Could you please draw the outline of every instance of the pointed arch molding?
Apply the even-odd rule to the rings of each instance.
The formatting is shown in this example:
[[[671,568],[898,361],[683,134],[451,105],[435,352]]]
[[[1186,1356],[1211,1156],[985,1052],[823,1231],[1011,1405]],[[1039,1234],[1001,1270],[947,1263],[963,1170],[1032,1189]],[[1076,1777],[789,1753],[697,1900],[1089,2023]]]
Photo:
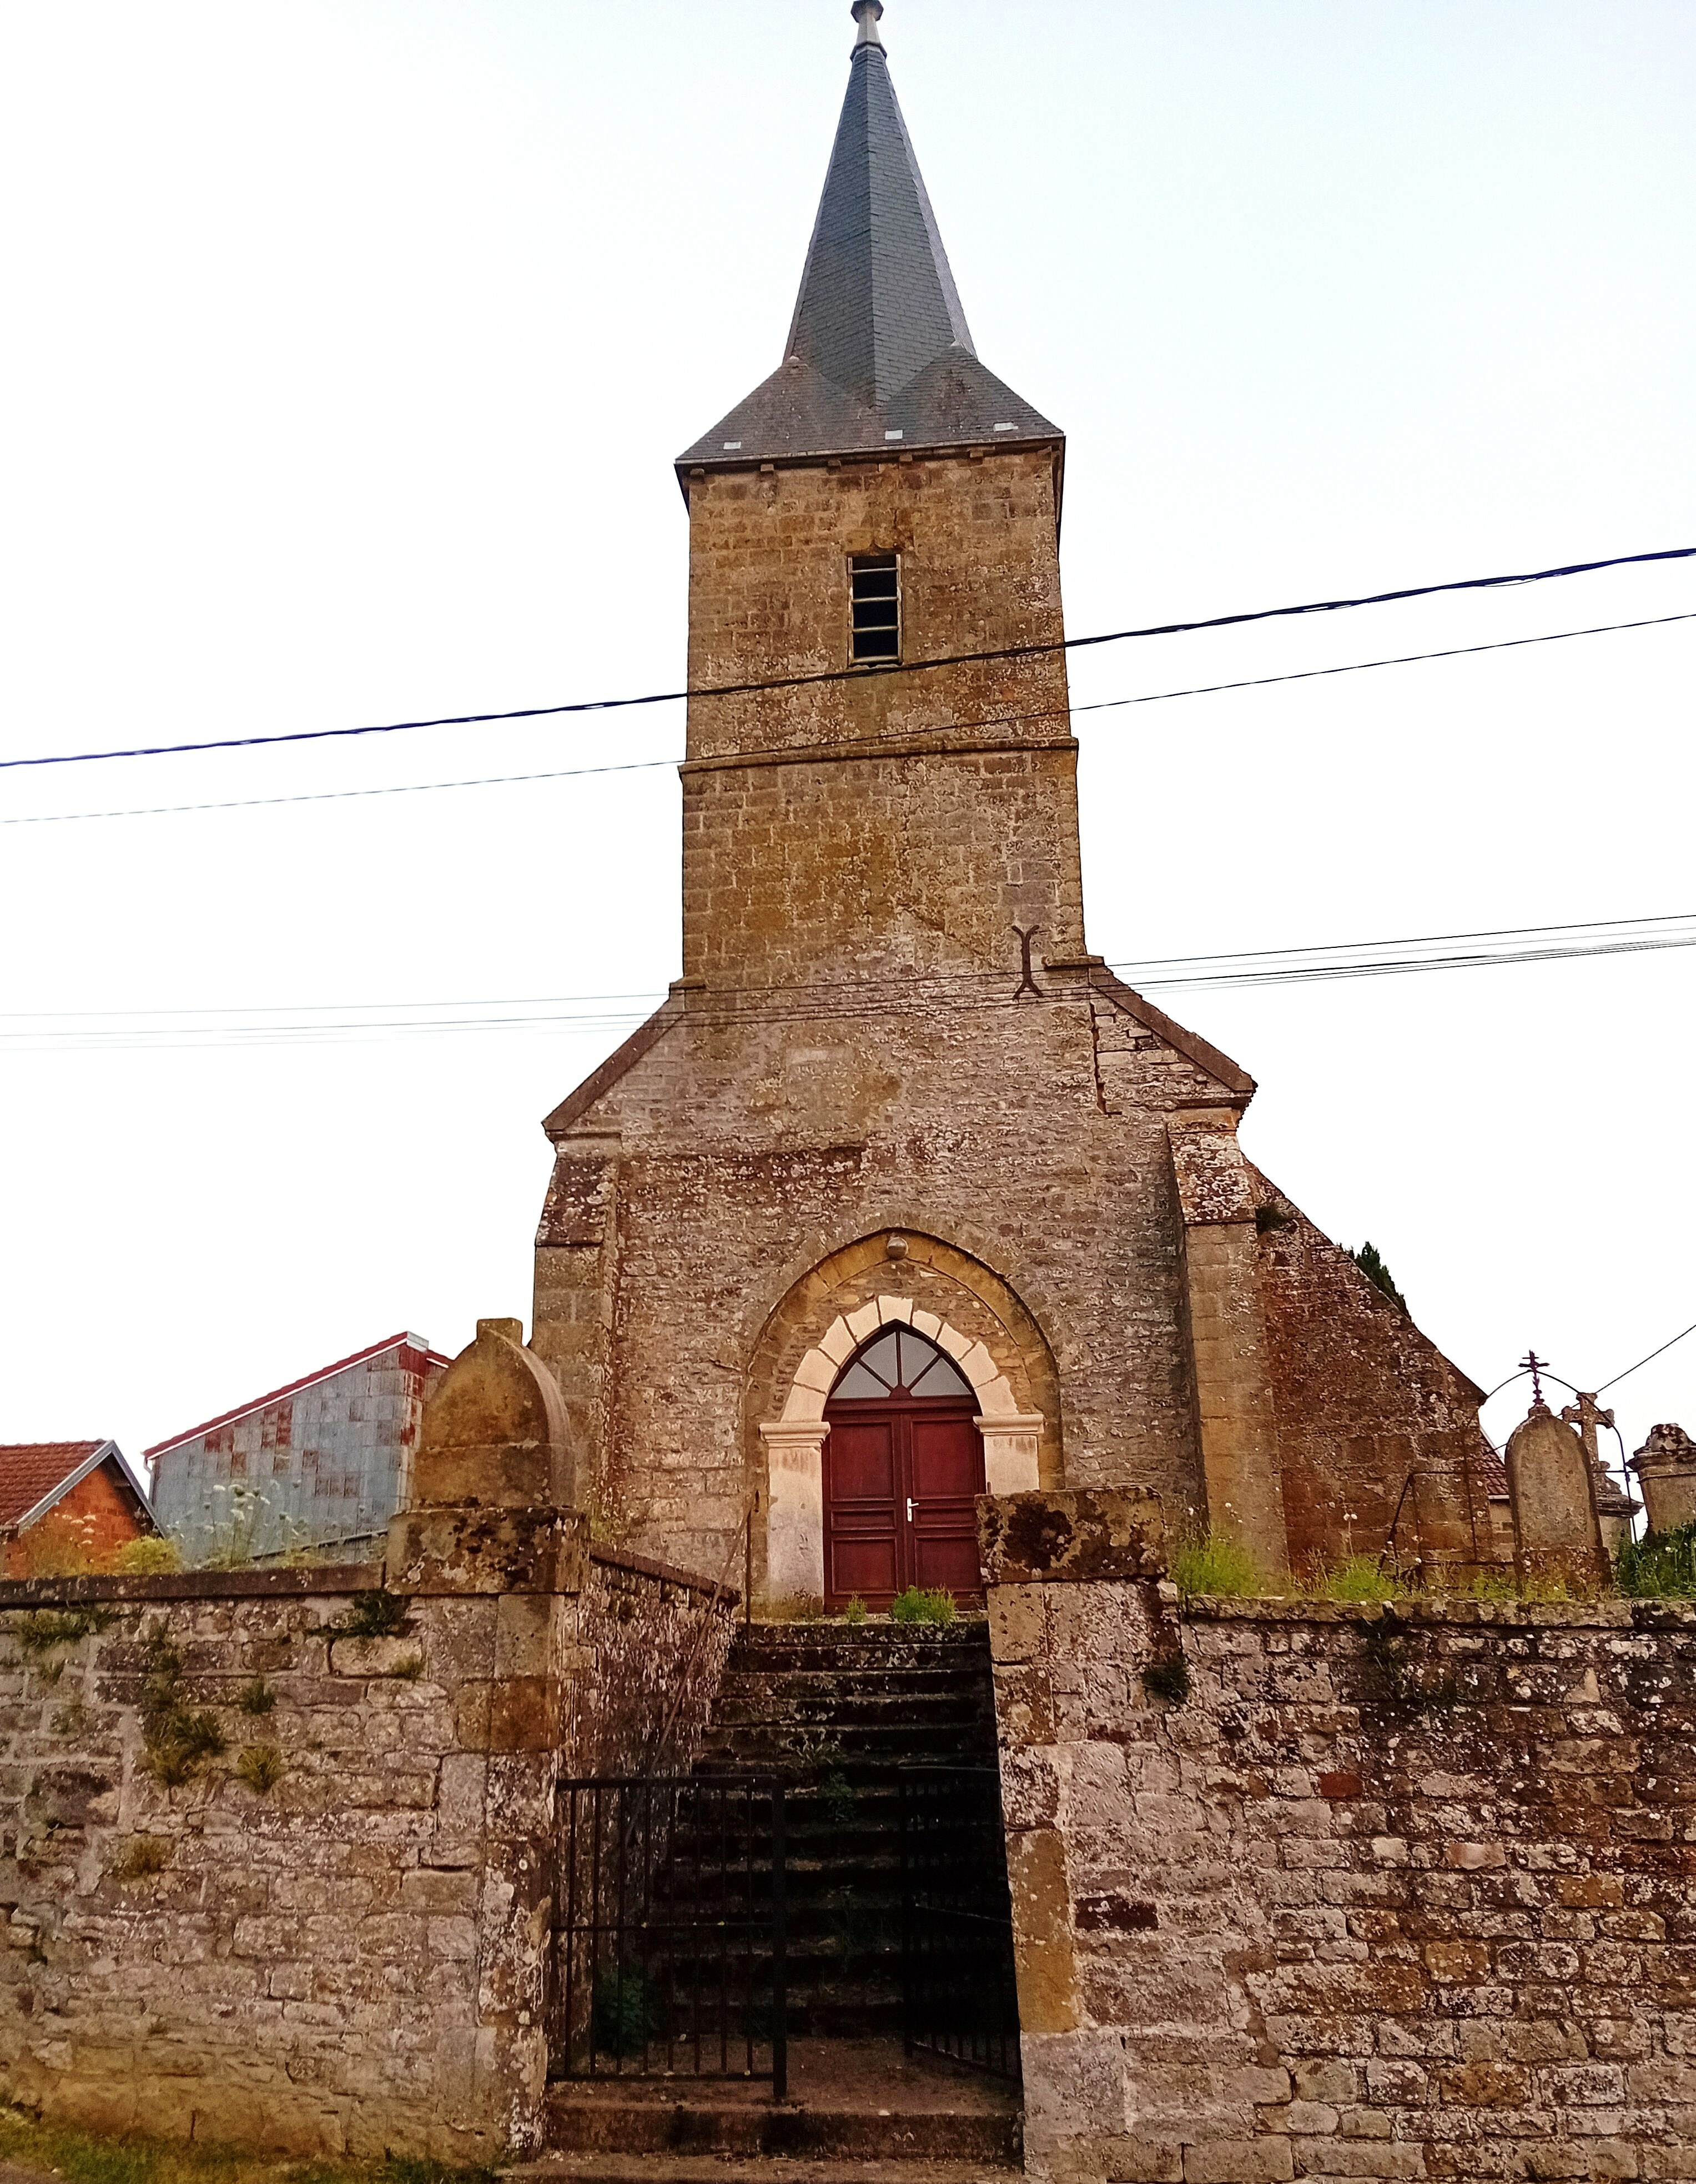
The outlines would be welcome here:
[[[909,1296],[880,1294],[852,1312],[837,1316],[824,1335],[803,1355],[787,1388],[781,1416],[758,1427],[768,1461],[767,1589],[770,1596],[826,1593],[821,1453],[829,1429],[823,1415],[831,1389],[853,1353],[881,1326],[909,1323],[953,1358],[977,1396],[987,1490],[993,1495],[1036,1490],[1039,1485],[1038,1451],[1045,1419],[1041,1412],[1020,1412],[1012,1384],[982,1341],[964,1334]]]

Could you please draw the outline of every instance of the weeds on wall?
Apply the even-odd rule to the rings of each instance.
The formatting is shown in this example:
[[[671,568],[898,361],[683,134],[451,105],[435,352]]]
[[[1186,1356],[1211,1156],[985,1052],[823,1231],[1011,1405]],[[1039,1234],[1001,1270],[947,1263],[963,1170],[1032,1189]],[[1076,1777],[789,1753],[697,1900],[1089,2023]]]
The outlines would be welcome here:
[[[182,1692],[183,1666],[181,1653],[157,1626],[146,1641],[146,1663],[140,1709],[146,1764],[158,1780],[170,1788],[190,1781],[209,1759],[223,1753],[226,1742],[214,1715],[209,1710],[191,1708]]]
[[[258,1797],[267,1796],[282,1777],[286,1770],[282,1754],[276,1747],[267,1745],[256,1745],[244,1748],[236,1759],[234,1770],[237,1778]]]
[[[1615,1578],[1621,1592],[1637,1598],[1696,1598],[1696,1522],[1667,1534],[1650,1534],[1641,1541],[1622,1540],[1615,1556]]]
[[[409,1603],[404,1598],[380,1589],[353,1593],[349,1610],[338,1627],[342,1635],[366,1638],[388,1637],[401,1635],[408,1625]]]
[[[1389,1602],[1410,1591],[1410,1584],[1395,1571],[1383,1568],[1376,1558],[1363,1555],[1351,1555],[1337,1564],[1326,1568],[1320,1574],[1315,1589],[1320,1597],[1337,1602]]]
[[[868,1618],[869,1612],[865,1601],[857,1595],[850,1599],[842,1612],[842,1618],[846,1624],[856,1626],[865,1623]]]
[[[57,1648],[72,1646],[87,1636],[107,1630],[117,1618],[114,1610],[97,1607],[79,1607],[69,1609],[30,1611],[19,1617],[12,1626],[11,1635],[25,1654],[43,1657]]]
[[[1180,1540],[1172,1556],[1171,1577],[1182,1596],[1250,1596],[1265,1592],[1266,1587],[1254,1557],[1232,1537],[1211,1528]]]
[[[175,1574],[183,1568],[181,1552],[175,1540],[160,1536],[145,1536],[127,1542],[112,1555],[107,1566],[114,1574],[133,1575]]]
[[[239,1691],[236,1703],[242,1711],[252,1716],[264,1716],[271,1712],[275,1703],[275,1693],[262,1675],[256,1675]]]
[[[108,1867],[110,1876],[125,1884],[134,1884],[153,1877],[166,1869],[172,1861],[173,1846],[167,1838],[139,1834],[130,1838]]]
[[[947,1626],[957,1621],[958,1610],[953,1592],[943,1589],[925,1589],[910,1585],[892,1600],[889,1613],[892,1623],[908,1625]]]
[[[54,1713],[52,1721],[53,1734],[75,1739],[84,1737],[91,1727],[92,1718],[81,1696],[78,1694]]]
[[[1143,1668],[1142,1680],[1146,1691],[1172,1708],[1184,1704],[1192,1692],[1192,1679],[1187,1658],[1180,1647],[1173,1646],[1155,1654]]]
[[[1398,1630],[1388,1618],[1367,1625],[1363,1636],[1363,1649],[1370,1678],[1383,1702],[1402,1711],[1420,1713],[1445,1709],[1460,1703],[1464,1695],[1457,1678],[1443,1663],[1415,1656],[1406,1635]]]

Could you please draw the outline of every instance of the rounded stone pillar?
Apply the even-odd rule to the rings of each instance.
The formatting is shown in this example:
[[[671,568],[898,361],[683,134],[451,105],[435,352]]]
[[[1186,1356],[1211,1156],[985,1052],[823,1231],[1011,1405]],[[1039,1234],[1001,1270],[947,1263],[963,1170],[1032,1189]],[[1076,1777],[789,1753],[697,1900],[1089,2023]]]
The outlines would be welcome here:
[[[1627,1467],[1640,1481],[1650,1533],[1665,1535],[1696,1521],[1696,1444],[1678,1424],[1666,1423],[1654,1424],[1643,1446],[1636,1452]]]

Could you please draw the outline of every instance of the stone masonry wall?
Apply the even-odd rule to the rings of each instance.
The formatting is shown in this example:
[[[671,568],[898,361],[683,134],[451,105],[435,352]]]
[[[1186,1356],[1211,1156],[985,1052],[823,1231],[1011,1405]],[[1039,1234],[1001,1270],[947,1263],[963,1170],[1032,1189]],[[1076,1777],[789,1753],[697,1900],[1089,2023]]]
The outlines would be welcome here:
[[[545,2077],[543,2037],[553,1779],[557,1772],[618,1769],[650,1752],[666,1722],[684,1747],[703,1719],[731,1639],[731,1602],[628,1557],[591,1558],[566,1618],[564,1745],[545,1765],[530,1751],[501,1749],[503,1601],[496,1596],[413,1598],[398,1634],[367,1639],[342,1634],[353,1592],[381,1583],[377,1567],[0,1585],[0,2085],[6,2095],[113,2131],[136,2129],[320,2152],[409,2152],[467,2160],[534,2143]],[[162,1708],[213,1722],[225,1745],[175,1782],[160,1779]]]
[[[1030,2171],[1037,2176],[1232,2184],[1265,2179],[1696,2177],[1696,1773],[1691,1741],[1696,1611],[1665,1602],[1526,1607],[1466,1602],[1399,1611],[1265,1602],[1177,1602],[1172,1587],[1144,1580],[1004,1584],[990,1593],[1004,1799],[1020,1965]],[[1155,1696],[1143,1669],[1183,1656],[1189,1696]]]
[[[1293,1567],[1336,1555],[1339,1543],[1338,1512],[1348,1513],[1342,1535],[1360,1552],[1377,1555],[1395,1523],[1399,1557],[1482,1565],[1502,1559],[1477,1460],[1485,1449],[1476,1420],[1481,1394],[1394,1302],[1258,1173],[1263,1224],[1258,1251],[1290,1560]]]

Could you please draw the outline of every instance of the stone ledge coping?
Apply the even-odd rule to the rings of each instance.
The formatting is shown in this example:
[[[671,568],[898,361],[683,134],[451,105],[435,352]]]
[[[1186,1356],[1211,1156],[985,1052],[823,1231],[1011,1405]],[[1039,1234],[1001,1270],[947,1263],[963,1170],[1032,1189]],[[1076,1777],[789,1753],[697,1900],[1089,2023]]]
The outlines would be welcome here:
[[[1253,1598],[1195,1596],[1175,1602],[1181,1620],[1329,1624],[1390,1621],[1406,1625],[1445,1627],[1510,1627],[1633,1630],[1696,1627],[1696,1600],[1616,1598],[1593,1601],[1532,1602],[1456,1597],[1450,1599],[1408,1598],[1390,1602],[1293,1600],[1273,1596]]]
[[[676,1586],[735,1607],[741,1605],[742,1595],[739,1588],[720,1585],[664,1563],[626,1550],[591,1544],[587,1557],[592,1563]]]
[[[231,1570],[199,1569],[170,1573],[109,1574],[0,1580],[0,1611],[64,1606],[346,1596],[383,1588],[386,1566],[380,1563],[270,1567]],[[736,1607],[741,1603],[740,1590],[718,1585],[666,1563],[620,1549],[593,1546],[588,1552],[592,1562]]]
[[[325,1564],[233,1570],[190,1570],[182,1572],[0,1580],[0,1610],[84,1604],[342,1596],[381,1589],[384,1574],[382,1563]]]

